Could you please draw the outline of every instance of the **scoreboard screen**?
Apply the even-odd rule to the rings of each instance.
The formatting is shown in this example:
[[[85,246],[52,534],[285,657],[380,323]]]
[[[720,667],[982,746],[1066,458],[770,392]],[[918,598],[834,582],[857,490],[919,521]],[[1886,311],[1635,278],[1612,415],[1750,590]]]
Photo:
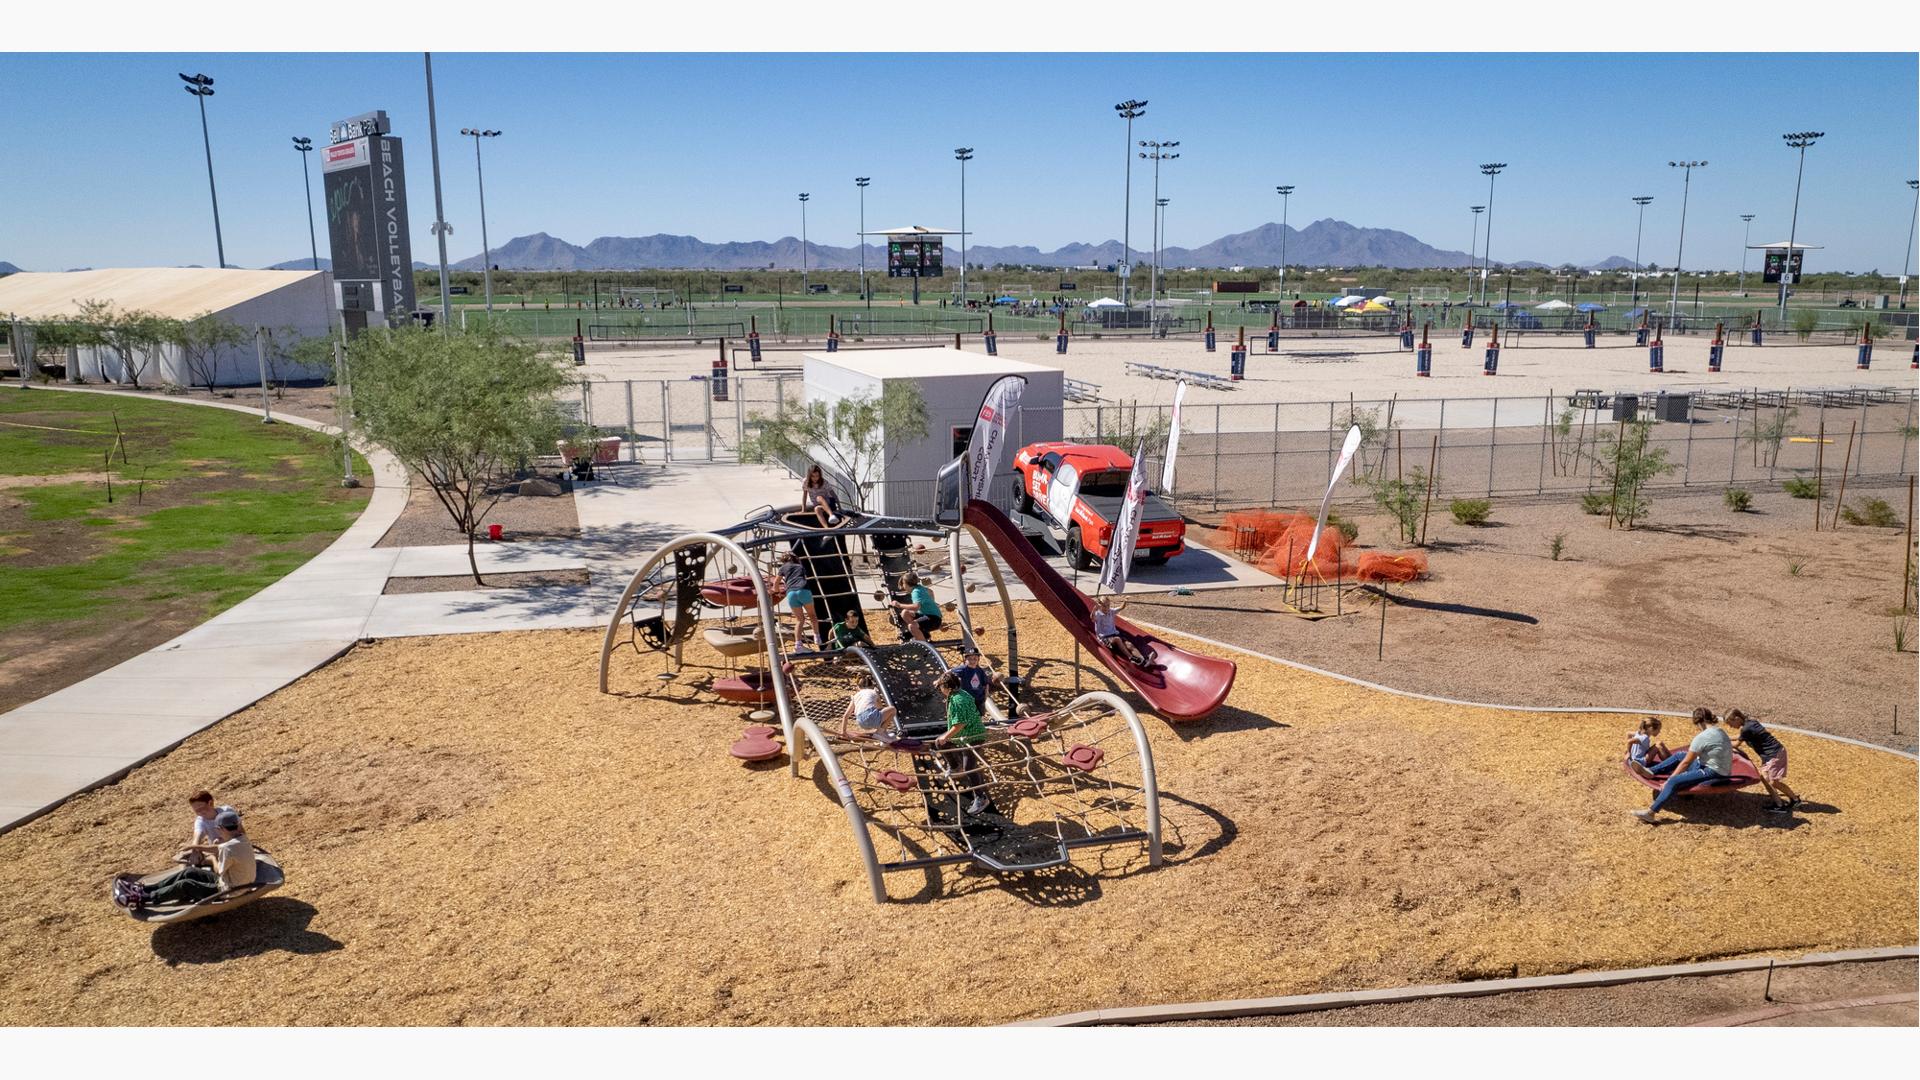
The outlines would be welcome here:
[[[936,238],[907,240],[889,240],[887,271],[888,277],[943,277],[943,241]]]
[[[1789,272],[1794,280],[1798,281],[1801,275],[1801,266],[1804,256],[1804,251],[1795,251],[1792,257],[1790,267],[1787,263],[1785,248],[1766,251],[1763,275],[1764,283],[1778,284],[1781,280],[1783,270]]]

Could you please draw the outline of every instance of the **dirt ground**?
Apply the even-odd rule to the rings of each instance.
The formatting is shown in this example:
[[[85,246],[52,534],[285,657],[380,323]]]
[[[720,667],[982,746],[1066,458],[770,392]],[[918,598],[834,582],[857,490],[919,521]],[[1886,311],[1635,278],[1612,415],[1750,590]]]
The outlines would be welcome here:
[[[485,584],[477,587],[471,574],[388,578],[383,591],[385,595],[443,592],[459,592],[555,586],[585,586],[590,579],[587,570],[561,570],[557,571],[536,571],[484,574]]]
[[[1392,588],[1398,602],[1386,613],[1384,661],[1380,659],[1380,607],[1369,593],[1347,592],[1339,618],[1247,617],[1247,611],[1281,611],[1280,589],[1144,597],[1130,602],[1137,618],[1402,689],[1470,700],[1525,704],[1637,706],[1667,710],[1739,708],[1764,722],[1808,728],[1912,750],[1917,739],[1915,641],[1911,614],[1905,653],[1894,651],[1904,530],[1847,526],[1814,534],[1810,503],[1776,492],[1755,494],[1753,512],[1728,511],[1716,492],[1656,498],[1652,524],[1623,532],[1562,502],[1532,504],[1496,500],[1488,527],[1459,526],[1437,507],[1429,526],[1431,580]],[[1381,514],[1356,513],[1360,543],[1396,551],[1394,524]],[[1564,534],[1564,555],[1554,562],[1548,550],[1555,534]],[[1329,589],[1320,606],[1330,612],[1336,605]]]
[[[485,524],[502,524],[504,542],[545,539],[572,539],[580,536],[577,510],[571,492],[556,496],[524,496],[505,492],[485,515],[478,541],[487,544]],[[450,515],[420,474],[411,475],[408,503],[402,513],[375,546],[383,547],[460,544],[467,542]]]
[[[1547,716],[1417,702],[1246,658],[1228,706],[1205,722],[1173,726],[1149,717],[1166,820],[1166,864],[1152,870],[1132,847],[1086,851],[1067,869],[1006,878],[955,868],[890,876],[890,906],[871,904],[843,814],[818,768],[744,767],[726,753],[744,721],[697,688],[698,666],[719,661],[692,644],[687,676],[662,684],[657,661],[620,654],[610,696],[595,691],[596,630],[394,640],[366,645],[115,783],[0,838],[0,1024],[179,1024],[183,994],[242,997],[255,1024],[977,1024],[1111,1005],[1200,1000],[1633,966],[1735,955],[1910,944],[1915,938],[1914,764],[1862,747],[1802,738],[1790,742],[1809,803],[1791,820],[1763,814],[1756,794],[1689,800],[1672,823],[1649,829],[1627,815],[1647,794],[1618,769],[1621,716]],[[251,836],[284,860],[290,883],[278,893],[213,921],[149,931],[107,904],[110,873],[160,862],[186,832],[185,793],[204,785],[246,812]],[[1068,638],[1030,607],[1021,611],[1022,669],[1056,697],[1071,680]]]
[[[1637,1028],[1737,1021],[1771,1005],[1803,1006],[1914,992],[1918,972],[1912,959],[1777,969],[1772,978],[1769,1003],[1766,971],[1714,976],[1677,978],[1610,987],[1545,990],[1387,1005],[1374,1005],[1302,1014],[1192,1022],[1178,1026],[1212,1027],[1493,1026],[1611,1026]],[[1914,1025],[1915,1009],[1911,1003],[1802,1013],[1763,1022],[1769,1026],[1819,1026],[1871,1024]]]

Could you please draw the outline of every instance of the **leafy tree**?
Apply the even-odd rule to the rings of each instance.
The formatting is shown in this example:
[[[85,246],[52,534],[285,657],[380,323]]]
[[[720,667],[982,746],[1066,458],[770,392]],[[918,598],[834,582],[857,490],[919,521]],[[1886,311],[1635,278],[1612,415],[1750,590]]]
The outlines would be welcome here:
[[[1400,542],[1413,543],[1417,539],[1427,480],[1425,469],[1416,465],[1404,479],[1362,478],[1376,504],[1397,523]]]
[[[1757,412],[1754,426],[1741,437],[1753,446],[1756,454],[1771,469],[1777,462],[1778,455],[1792,428],[1792,422],[1798,411],[1790,408],[1774,409],[1769,419],[1763,422],[1758,419]]]
[[[178,350],[191,385],[197,382],[212,394],[220,354],[244,344],[251,335],[238,325],[207,312],[177,323],[172,327],[171,342]]]
[[[1645,484],[1656,477],[1677,471],[1679,466],[1667,460],[1668,450],[1651,446],[1652,420],[1639,420],[1625,423],[1618,432],[1601,432],[1594,440],[1591,456],[1597,472],[1608,482],[1608,493],[1601,497],[1611,520],[1630,530],[1635,521],[1646,516],[1650,509],[1650,500],[1645,493]]]
[[[862,394],[833,401],[784,402],[774,414],[753,416],[755,429],[740,446],[741,460],[751,462],[781,461],[790,467],[819,453],[830,469],[859,489],[855,494],[863,505],[884,466],[896,459],[905,446],[926,436],[931,425],[927,405],[917,383],[890,379],[879,396]]]
[[[498,485],[521,462],[551,450],[565,420],[558,393],[571,382],[569,373],[534,346],[511,339],[491,329],[446,332],[412,327],[361,334],[347,349],[353,378],[343,406],[360,432],[424,478],[466,540],[474,582],[484,585],[473,551],[474,532],[499,497]]]

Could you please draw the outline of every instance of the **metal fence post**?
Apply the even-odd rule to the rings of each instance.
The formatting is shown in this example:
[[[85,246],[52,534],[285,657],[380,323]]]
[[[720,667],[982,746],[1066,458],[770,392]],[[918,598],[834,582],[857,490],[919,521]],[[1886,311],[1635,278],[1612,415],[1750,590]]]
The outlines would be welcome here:
[[[1487,494],[1489,498],[1493,495],[1497,439],[1497,428],[1499,397],[1494,397],[1492,407],[1492,413],[1489,431],[1489,461]]]
[[[670,418],[670,388],[666,380],[660,381],[663,441],[663,464],[671,462],[672,458],[671,425]]]
[[[1443,397],[1440,401],[1439,417],[1435,437],[1435,451],[1436,463],[1433,470],[1437,477],[1431,481],[1432,489],[1439,490],[1437,473],[1443,471],[1439,466],[1438,450],[1443,448],[1445,414],[1447,399]]]
[[[702,383],[703,411],[703,428],[706,446],[706,461],[710,463],[714,461],[714,440],[712,406],[712,399],[709,383]]]
[[[635,419],[633,393],[633,380],[625,380],[624,400],[625,404],[627,440],[630,447],[630,461],[637,464],[640,460],[637,433],[635,426]]]
[[[1538,478],[1536,491],[1537,495],[1544,493],[1544,478],[1548,449],[1548,439],[1552,427],[1551,412],[1553,397],[1550,389],[1543,401],[1543,425],[1542,430]]]
[[[1744,412],[1744,405],[1737,405],[1734,420],[1735,425],[1730,446],[1730,462],[1728,484],[1732,485],[1735,480],[1737,468],[1739,431],[1741,419]]]
[[[1335,451],[1334,434],[1336,421],[1335,416],[1336,402],[1328,401],[1328,421],[1326,426],[1327,436],[1327,462],[1326,467],[1330,475],[1335,461]]]
[[[1270,474],[1271,485],[1270,500],[1270,506],[1276,506],[1278,501],[1277,495],[1278,483],[1280,434],[1281,405],[1277,401],[1274,405],[1274,414],[1272,434],[1273,453]]]
[[[1693,439],[1693,409],[1692,398],[1690,397],[1685,423],[1687,424],[1687,437],[1683,461],[1683,474],[1682,487],[1690,486],[1690,473],[1691,451]]]
[[[1901,453],[1901,475],[1905,475],[1908,471],[1907,445],[1915,426],[1916,405],[1920,403],[1920,394],[1910,390],[1909,395],[1909,406],[1902,432]]]
[[[1212,509],[1217,510],[1219,505],[1219,467],[1221,432],[1221,405],[1216,404],[1213,431],[1213,492]]]
[[[1869,412],[1865,394],[1863,394],[1861,408],[1859,444],[1855,463],[1864,463],[1866,459],[1866,438],[1869,427]],[[1862,469],[1856,467],[1855,476],[1860,475]]]

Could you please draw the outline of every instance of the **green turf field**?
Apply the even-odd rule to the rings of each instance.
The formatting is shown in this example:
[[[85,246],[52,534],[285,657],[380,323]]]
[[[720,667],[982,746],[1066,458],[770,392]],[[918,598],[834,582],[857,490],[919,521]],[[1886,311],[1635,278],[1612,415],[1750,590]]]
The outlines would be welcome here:
[[[0,636],[78,622],[140,619],[161,603],[196,622],[225,609],[299,566],[351,524],[367,501],[368,488],[341,489],[341,456],[333,441],[292,424],[267,425],[246,413],[126,397],[0,388]],[[356,473],[369,476],[364,461],[355,456]]]

